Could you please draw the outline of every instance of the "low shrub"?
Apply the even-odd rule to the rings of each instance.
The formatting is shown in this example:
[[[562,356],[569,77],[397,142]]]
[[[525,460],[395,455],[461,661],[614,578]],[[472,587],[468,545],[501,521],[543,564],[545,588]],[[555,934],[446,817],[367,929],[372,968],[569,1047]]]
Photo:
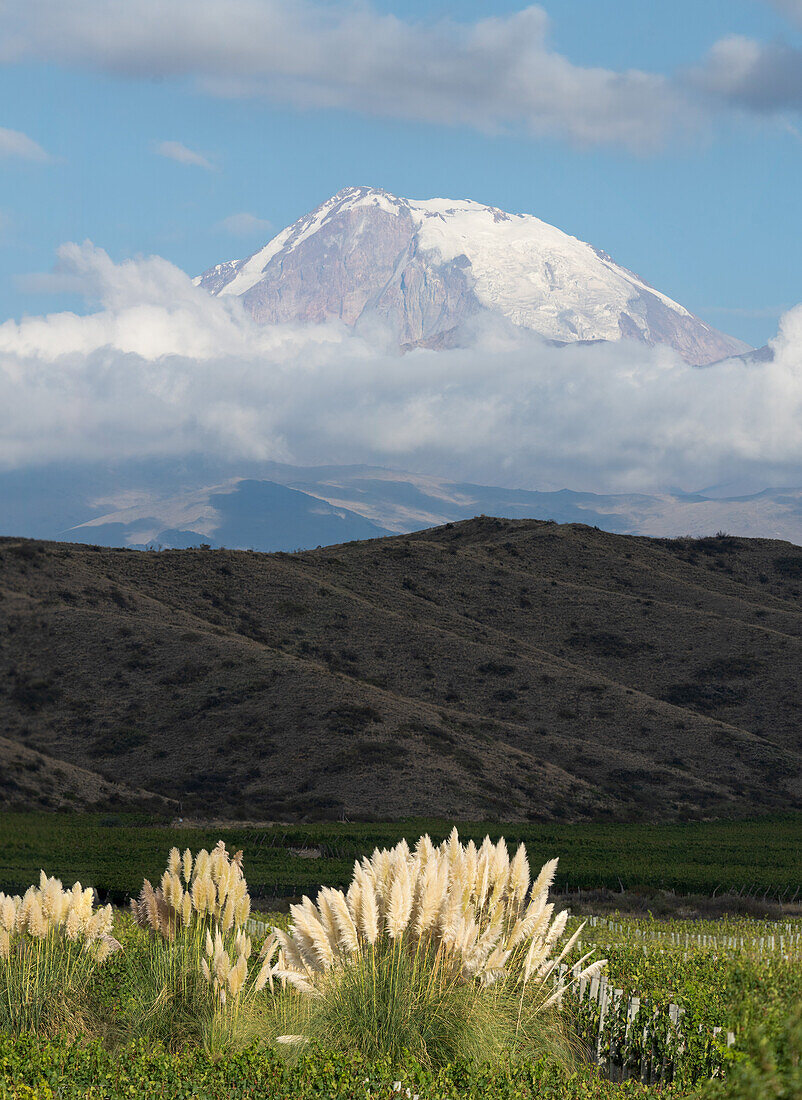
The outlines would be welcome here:
[[[189,1043],[199,1043],[214,1051],[230,1048],[238,1029],[240,1014],[269,981],[272,987],[271,965],[275,936],[265,944],[266,957],[260,956],[257,966],[251,966],[252,942],[245,929],[250,913],[250,897],[242,869],[242,852],[230,857],[221,840],[211,853],[202,849],[195,857],[188,848],[182,857],[177,848],[172,849],[158,889],[145,879],[139,898],[130,905],[135,922],[150,933],[149,950],[132,955],[131,984],[137,998],[137,1033],[157,1038],[173,1049]]]
[[[83,1028],[80,1022],[82,995],[96,967],[121,946],[112,936],[113,914],[111,906],[94,910],[92,889],[82,889],[79,881],[67,892],[58,879],[48,877],[41,871],[39,888],[31,886],[22,897],[0,894],[0,1028],[13,1033],[32,1031],[45,1037],[62,1032],[75,1034]]]
[[[566,985],[554,982],[554,972],[581,934],[581,926],[559,951],[557,946],[567,921],[567,912],[553,916],[554,907],[546,901],[558,861],[547,862],[530,888],[529,862],[522,844],[511,861],[505,842],[461,845],[456,829],[437,849],[425,835],[412,853],[404,840],[392,850],[383,849],[355,864],[353,880],[347,892],[323,888],[315,906],[308,897],[292,908],[290,930],[273,930],[280,950],[273,975],[299,995],[279,1002],[275,1023],[291,1032],[279,1038],[300,1048],[309,1041],[330,1049],[359,1052],[368,1057],[410,1055],[425,1066],[440,1067],[462,1054],[484,1061],[549,1049],[567,1062],[571,1050],[557,1008]],[[604,961],[587,964],[587,955],[571,968],[569,983],[599,971]]]
[[[408,1100],[417,1096],[421,1100],[631,1100],[676,1100],[689,1094],[670,1088],[647,1088],[631,1080],[622,1085],[603,1080],[592,1069],[570,1074],[547,1062],[493,1068],[464,1060],[434,1072],[408,1058],[400,1066],[385,1060],[371,1061],[358,1054],[333,1056],[326,1052],[306,1055],[291,1067],[273,1052],[252,1048],[224,1059],[211,1059],[201,1050],[172,1055],[159,1046],[140,1042],[112,1055],[98,1041],[77,1045],[62,1041],[41,1042],[32,1037],[13,1039],[0,1035],[0,1100],[180,1100],[201,1097],[205,1100],[256,1100],[259,1096],[279,1100]]]

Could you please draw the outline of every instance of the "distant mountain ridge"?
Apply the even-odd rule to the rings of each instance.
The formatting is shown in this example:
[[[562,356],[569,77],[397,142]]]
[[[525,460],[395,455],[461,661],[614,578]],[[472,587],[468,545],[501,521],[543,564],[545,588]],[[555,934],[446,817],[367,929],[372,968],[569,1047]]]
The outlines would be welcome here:
[[[413,201],[370,187],[348,187],[285,229],[250,257],[217,264],[194,281],[214,295],[237,295],[254,318],[261,323],[342,321],[353,326],[373,318],[388,326],[401,346],[443,347],[467,341],[471,318],[489,314],[558,343],[613,341],[625,338],[672,347],[690,363],[703,365],[750,350],[748,345],[713,328],[614,260],[607,253],[573,237],[531,215],[513,214],[469,200],[432,199]]]
[[[660,536],[708,536],[722,530],[741,536],[782,538],[802,545],[802,489],[779,489],[744,495],[720,497],[701,494],[598,494],[569,491],[535,491],[451,482],[447,479],[371,467],[274,467],[267,467],[272,480],[232,478],[224,485],[159,496],[99,516],[58,535],[79,541],[138,548],[157,546],[179,548],[201,544],[265,551],[305,549],[332,543],[412,531],[481,514],[517,519],[544,519],[587,524],[615,533]]]
[[[568,490],[542,491],[473,484],[430,475],[363,465],[302,467],[270,462],[220,465],[215,462],[174,463],[166,460],[0,472],[0,535],[46,538],[132,548],[181,548],[201,545],[267,551],[289,551],[413,531],[482,514],[517,519],[551,519],[561,522],[582,523],[615,533],[657,536],[709,536],[723,530],[738,536],[780,538],[802,546],[802,487],[745,492],[735,487],[698,493],[649,493],[601,494]]]
[[[271,552],[300,549],[358,539],[379,537],[390,532],[349,509],[334,506],[317,497],[268,480],[235,479],[227,484],[194,491],[160,500],[156,499],[92,519],[69,532],[81,540],[97,538],[102,544],[138,548],[185,548],[205,544]]]

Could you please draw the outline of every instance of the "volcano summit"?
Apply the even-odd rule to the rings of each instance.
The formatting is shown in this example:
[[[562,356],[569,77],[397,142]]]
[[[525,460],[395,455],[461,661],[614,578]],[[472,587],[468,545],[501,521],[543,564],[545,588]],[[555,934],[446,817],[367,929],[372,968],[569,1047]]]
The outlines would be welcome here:
[[[468,342],[471,318],[491,314],[557,343],[634,339],[649,345],[669,345],[691,364],[704,365],[748,350],[748,345],[719,332],[615,261],[606,253],[530,215],[512,214],[469,200],[408,200],[371,187],[356,187],[343,190],[284,230],[250,257],[218,264],[194,281],[215,295],[238,295],[255,320],[262,323],[341,321],[351,326],[379,320],[403,346],[445,347]]]

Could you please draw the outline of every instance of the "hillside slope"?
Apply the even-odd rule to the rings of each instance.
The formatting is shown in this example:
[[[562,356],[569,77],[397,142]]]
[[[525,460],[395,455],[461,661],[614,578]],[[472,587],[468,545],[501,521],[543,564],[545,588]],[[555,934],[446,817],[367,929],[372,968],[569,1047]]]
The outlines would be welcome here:
[[[140,552],[0,539],[0,646],[0,718],[5,739],[116,783],[176,799],[182,807],[249,817],[417,815],[575,820],[590,817],[657,818],[752,812],[802,807],[799,667],[802,650],[802,550],[788,543],[742,539],[660,540],[609,534],[586,526],[480,518],[410,535],[353,543],[291,555],[222,551]],[[7,768],[2,769],[5,805],[37,805],[33,770],[22,793],[8,790]]]

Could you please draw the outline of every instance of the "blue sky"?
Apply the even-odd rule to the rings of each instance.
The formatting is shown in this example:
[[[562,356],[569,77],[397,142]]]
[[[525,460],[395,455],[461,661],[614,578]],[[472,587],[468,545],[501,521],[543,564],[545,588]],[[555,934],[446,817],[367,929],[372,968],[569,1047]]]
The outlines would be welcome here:
[[[44,0],[0,1],[0,470],[202,456],[210,462],[369,463],[487,484],[619,492],[724,486],[729,493],[802,484],[802,203],[802,0],[547,0],[544,6],[470,0]],[[410,198],[471,198],[515,212],[530,212],[603,249],[712,324],[759,347],[771,339],[773,357],[697,369],[663,348],[628,341],[553,349],[522,328],[506,343],[481,325],[470,347],[399,354],[376,335],[338,325],[257,325],[238,298],[209,296],[186,278],[218,262],[251,254],[279,230],[345,186],[374,185]]]
[[[148,0],[98,7],[99,0],[61,4],[68,31],[53,30],[53,0],[10,1],[0,14],[0,128],[34,141],[46,156],[16,139],[0,140],[0,319],[82,306],[76,296],[48,294],[31,274],[50,270],[59,244],[89,238],[116,259],[158,253],[193,274],[220,260],[248,254],[278,230],[345,185],[368,183],[410,197],[470,197],[514,211],[531,212],[604,249],[711,323],[757,345],[774,335],[778,314],[802,299],[800,272],[802,145],[802,98],[793,69],[802,43],[802,4],[797,0],[674,0],[564,0],[543,5],[550,22],[544,47],[578,72],[577,104],[548,102],[543,126],[536,105],[518,118],[509,102],[495,103],[491,58],[487,89],[473,88],[477,110],[453,111],[453,102],[395,108],[392,91],[378,104],[370,72],[356,90],[337,87],[337,74],[305,72],[287,103],[280,73],[254,70],[255,87],[229,88],[241,44],[232,38],[232,61],[209,60],[208,42],[182,45],[180,16],[199,7],[172,0],[159,7],[176,10],[175,37],[131,43],[132,31],[112,14],[127,10],[137,34],[155,9]],[[444,19],[467,25],[496,16],[503,31],[522,6],[506,3],[377,0],[357,8],[328,3],[303,3],[307,27],[319,28],[322,54],[344,11],[361,12],[369,52],[372,21],[394,13],[419,44],[438,39]],[[637,91],[613,106],[589,138],[583,75],[595,66],[621,74],[634,67],[667,83],[650,87],[657,139],[650,140],[651,117],[645,109],[634,138],[622,126],[639,108]],[[714,44],[734,34],[765,52],[772,72],[783,70],[787,86],[765,88],[765,77],[737,83],[731,76],[741,55],[725,54],[724,72],[709,59]],[[261,0],[216,3],[217,12],[245,21]],[[397,55],[387,53],[403,100],[407,75]],[[262,7],[274,14],[289,5],[266,0]],[[109,16],[97,34],[98,10]],[[769,51],[781,49],[781,65]]]

